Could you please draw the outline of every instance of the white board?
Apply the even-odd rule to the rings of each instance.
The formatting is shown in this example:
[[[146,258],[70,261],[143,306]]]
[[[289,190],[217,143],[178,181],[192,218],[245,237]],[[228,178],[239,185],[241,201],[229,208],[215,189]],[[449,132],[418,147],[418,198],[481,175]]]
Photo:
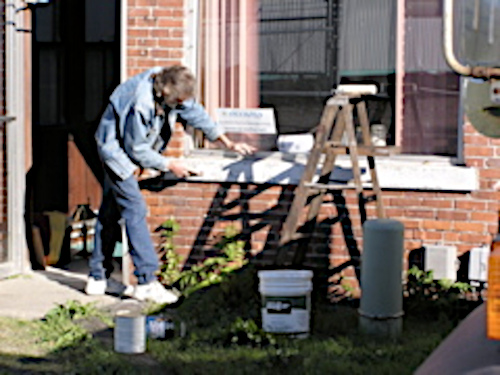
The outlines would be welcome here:
[[[276,134],[276,125],[273,110],[269,108],[257,109],[246,109],[224,108],[220,108],[216,110],[216,118],[218,122],[223,128],[226,133],[266,134]]]

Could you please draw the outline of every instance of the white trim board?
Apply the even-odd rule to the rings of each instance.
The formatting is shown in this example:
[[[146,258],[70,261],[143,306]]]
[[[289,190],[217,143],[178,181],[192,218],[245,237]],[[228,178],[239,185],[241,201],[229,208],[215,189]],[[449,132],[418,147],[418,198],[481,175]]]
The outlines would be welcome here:
[[[186,156],[185,162],[203,172],[203,176],[193,177],[190,181],[215,182],[225,182],[287,184],[298,184],[306,163],[307,158],[306,154],[287,154],[279,152],[258,153],[249,157],[242,157],[236,154],[218,150],[194,150],[190,155]],[[376,165],[380,186],[385,189],[417,190],[450,191],[467,192],[479,189],[479,174],[476,168],[453,165],[448,158],[440,157],[409,156],[399,155],[390,157],[376,157]],[[338,156],[333,178],[342,181],[348,180],[352,173],[348,156]],[[366,162],[361,157],[360,166],[362,170],[362,180],[368,184],[370,180]]]

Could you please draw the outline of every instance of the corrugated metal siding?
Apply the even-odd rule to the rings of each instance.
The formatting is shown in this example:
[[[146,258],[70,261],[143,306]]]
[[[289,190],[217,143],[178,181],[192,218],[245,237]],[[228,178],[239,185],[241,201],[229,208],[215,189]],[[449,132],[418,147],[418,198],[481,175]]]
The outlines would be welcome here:
[[[375,75],[388,74],[395,71],[395,55],[396,47],[395,43],[396,31],[396,0],[351,0],[343,2],[341,21],[339,50],[340,54],[339,67],[342,75]]]
[[[432,18],[409,18],[406,20],[405,41],[405,71],[409,72],[422,71],[443,72],[452,71],[444,59],[442,41],[442,19],[434,17]]]

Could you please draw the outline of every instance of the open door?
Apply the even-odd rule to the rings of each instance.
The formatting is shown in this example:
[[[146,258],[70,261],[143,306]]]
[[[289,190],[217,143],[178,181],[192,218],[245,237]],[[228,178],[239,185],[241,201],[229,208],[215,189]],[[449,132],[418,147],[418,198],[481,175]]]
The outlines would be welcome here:
[[[33,19],[33,167],[31,171],[32,197],[32,208],[34,212],[56,211],[71,214],[77,205],[90,203],[93,209],[98,209],[100,197],[99,181],[101,177],[100,163],[97,156],[93,135],[102,111],[110,94],[119,82],[120,76],[120,0],[52,0],[49,5],[34,9]]]
[[[50,218],[72,216],[78,205],[89,204],[94,211],[100,206],[101,190],[100,183],[102,172],[93,136],[102,112],[113,89],[120,83],[120,0],[53,0],[43,6],[32,9],[32,147],[33,162],[27,178],[27,236],[31,251],[33,268],[44,264],[43,255],[47,255],[48,237],[53,230]]]

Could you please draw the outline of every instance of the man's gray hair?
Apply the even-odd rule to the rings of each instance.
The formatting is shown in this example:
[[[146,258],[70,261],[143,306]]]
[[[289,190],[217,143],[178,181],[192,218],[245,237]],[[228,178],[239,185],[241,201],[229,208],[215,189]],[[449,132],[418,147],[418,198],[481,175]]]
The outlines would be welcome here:
[[[179,65],[174,65],[163,69],[159,72],[152,75],[153,81],[153,92],[155,99],[156,106],[157,111],[163,112],[162,105],[164,103],[173,108],[178,104],[177,102],[179,98],[188,98],[194,96],[195,92],[195,87],[196,81],[194,76],[187,67]]]

